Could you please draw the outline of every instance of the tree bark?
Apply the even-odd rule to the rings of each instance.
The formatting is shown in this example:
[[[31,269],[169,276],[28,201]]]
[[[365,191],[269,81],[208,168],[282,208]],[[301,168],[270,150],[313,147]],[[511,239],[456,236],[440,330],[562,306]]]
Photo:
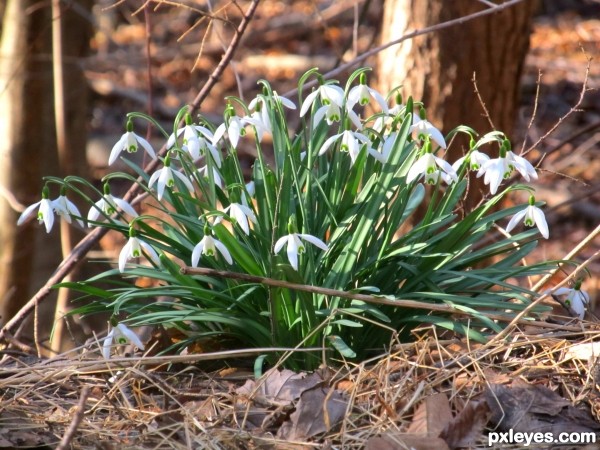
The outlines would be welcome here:
[[[41,4],[36,0],[8,0],[5,7],[0,44],[0,129],[0,186],[18,202],[26,206],[40,200],[43,175],[64,176],[58,164],[55,127],[51,53],[52,55],[51,12],[49,4]],[[15,226],[19,215],[3,195],[0,200],[0,323],[8,321],[53,272],[61,259],[58,221],[49,236],[34,220],[20,227]],[[66,121],[73,151],[66,169],[73,174],[84,175],[86,171],[85,152],[86,133],[85,126],[88,114],[87,99],[87,86],[77,59],[84,54],[89,46],[89,25],[84,18],[68,7],[64,14],[65,49]],[[58,196],[58,186],[51,189],[52,199]],[[42,314],[45,319],[54,316],[50,309]],[[86,3],[91,9],[91,0],[78,1],[79,7]],[[47,331],[52,325],[51,320],[45,320]]]
[[[379,54],[378,74],[381,90],[385,92],[394,87],[402,85],[400,92],[424,103],[429,121],[446,133],[461,124],[468,125],[481,134],[495,129],[505,132],[511,139],[517,115],[520,80],[525,57],[528,50],[532,16],[535,4],[533,0],[526,1],[498,13],[467,22],[461,25],[408,40]],[[482,3],[471,0],[385,0],[382,33],[383,42],[388,42],[401,36],[412,30],[419,29],[474,13],[486,7]],[[449,149],[448,160],[453,161],[460,157],[468,146],[468,140],[462,137]],[[474,90],[472,79],[475,72],[477,87],[490,115],[488,120]]]

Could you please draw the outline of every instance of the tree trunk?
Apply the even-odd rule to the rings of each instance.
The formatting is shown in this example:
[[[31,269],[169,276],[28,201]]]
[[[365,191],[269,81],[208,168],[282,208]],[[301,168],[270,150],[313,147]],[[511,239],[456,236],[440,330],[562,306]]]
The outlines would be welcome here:
[[[20,213],[12,208],[7,198],[12,195],[17,202],[27,206],[41,199],[42,175],[65,176],[59,169],[56,142],[51,56],[52,52],[51,13],[49,4],[41,4],[36,0],[8,0],[5,7],[0,44],[0,116],[0,186],[7,194],[0,198],[0,321],[5,322],[14,315],[55,269],[61,258],[58,222],[49,236],[35,221],[19,227],[15,226]],[[66,100],[65,113],[70,143],[73,150],[67,170],[74,174],[84,175],[86,171],[85,154],[87,108],[87,86],[77,59],[84,54],[89,46],[89,23],[75,11],[67,8],[64,14],[64,41]],[[91,7],[91,0],[78,1],[78,7],[84,6]],[[52,318],[51,305],[43,314],[44,319]],[[51,198],[58,197],[58,186],[51,189]],[[52,325],[51,320],[44,320],[47,331]]]
[[[0,185],[20,203],[28,205],[41,199],[41,163],[47,156],[56,154],[53,123],[51,67],[49,63],[50,45],[49,32],[39,35],[44,28],[49,31],[49,16],[45,8],[38,9],[28,15],[27,11],[36,1],[9,0],[4,14],[2,39],[0,43],[0,53],[3,63],[0,70],[0,114],[3,118],[0,124]],[[14,315],[29,296],[33,278],[35,241],[38,230],[31,224],[21,227],[15,225],[20,214],[12,209],[5,198],[0,205],[0,294],[2,298],[0,313],[4,322]],[[45,255],[53,252],[47,249]]]
[[[494,129],[502,131],[511,139],[517,115],[519,83],[525,57],[528,50],[532,15],[535,1],[526,1],[501,12],[466,22],[454,27],[420,36],[380,53],[378,73],[381,91],[385,92],[394,87],[402,85],[400,92],[424,103],[429,121],[446,133],[462,123],[483,134]],[[482,10],[486,6],[474,0],[385,0],[382,34],[383,42],[389,42],[413,30],[420,29]],[[449,148],[448,158],[451,162],[460,157],[468,146],[468,140],[462,138]],[[474,72],[477,80],[477,87],[490,115],[491,126],[477,97],[472,80]],[[482,189],[480,184],[475,190]]]

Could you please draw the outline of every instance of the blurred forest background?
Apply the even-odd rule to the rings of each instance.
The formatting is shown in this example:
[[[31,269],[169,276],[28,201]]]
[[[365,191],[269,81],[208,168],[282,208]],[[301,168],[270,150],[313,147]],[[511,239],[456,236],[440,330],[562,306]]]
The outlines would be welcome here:
[[[64,176],[74,174],[98,180],[108,172],[108,153],[124,130],[124,115],[132,110],[150,113],[169,129],[179,108],[196,97],[221,59],[249,5],[250,1],[156,0],[145,2],[138,0],[8,0],[0,4],[1,28],[0,49],[0,314],[3,325],[41,288],[63,259],[88,231],[56,225],[49,236],[35,221],[17,228],[16,222],[23,207],[39,201],[44,175]],[[549,203],[545,209],[551,231],[550,239],[541,243],[533,257],[538,260],[562,258],[600,222],[600,66],[596,59],[600,54],[600,3],[596,0],[524,0],[502,11],[405,41],[344,70],[333,78],[341,79],[359,65],[374,67],[370,82],[386,92],[392,86],[402,85],[401,93],[425,101],[429,120],[446,132],[463,123],[483,133],[495,128],[507,132],[515,150],[530,149],[528,160],[539,163],[540,179],[535,185],[537,197]],[[259,4],[239,47],[199,111],[214,124],[221,121],[227,95],[236,95],[248,101],[258,92],[257,80],[267,79],[280,95],[293,90],[300,73],[317,66],[323,74],[415,29],[421,29],[488,9],[498,2],[478,0],[341,0],[262,0]],[[88,277],[100,267],[99,261],[115,260],[125,238],[109,234],[78,264],[72,278]],[[40,341],[48,348],[61,349],[47,340],[54,320],[65,312],[68,295],[54,293],[37,311]],[[589,265],[592,276],[583,284],[594,300],[598,298],[600,261]],[[157,150],[163,145],[157,132],[137,123],[135,131],[150,138]],[[32,335],[33,313],[21,327],[25,341]],[[70,329],[88,335],[90,324],[73,322]],[[452,161],[462,155],[465,143],[454,143]],[[599,241],[578,256],[583,261],[600,247]],[[473,202],[477,201],[479,186],[473,179]],[[248,168],[254,157],[250,146],[246,151]],[[474,87],[490,112],[487,118]],[[62,349],[75,343],[65,338]],[[95,329],[104,329],[107,324],[98,322]],[[89,207],[79,204],[84,216]],[[513,197],[515,204],[527,200]]]

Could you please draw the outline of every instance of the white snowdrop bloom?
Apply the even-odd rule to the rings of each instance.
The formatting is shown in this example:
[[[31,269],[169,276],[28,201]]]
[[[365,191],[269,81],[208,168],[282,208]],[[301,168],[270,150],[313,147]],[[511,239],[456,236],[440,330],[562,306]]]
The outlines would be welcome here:
[[[316,237],[308,234],[292,233],[291,234],[284,236],[277,240],[274,247],[274,253],[279,253],[283,246],[287,244],[287,255],[291,266],[297,271],[298,269],[298,255],[304,253],[305,247],[302,241],[303,240],[312,244],[325,251],[328,251],[328,246],[323,241]]]
[[[105,359],[109,359],[111,354],[111,349],[114,341],[115,342],[120,345],[124,345],[130,342],[141,350],[145,350],[145,347],[138,335],[125,325],[120,323],[113,327],[103,341],[102,354]]]

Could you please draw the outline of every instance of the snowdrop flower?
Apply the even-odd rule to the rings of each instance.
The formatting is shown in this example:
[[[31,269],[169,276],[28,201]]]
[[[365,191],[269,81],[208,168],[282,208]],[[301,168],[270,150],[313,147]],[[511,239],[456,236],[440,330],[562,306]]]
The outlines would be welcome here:
[[[139,258],[142,256],[142,251],[144,251],[151,261],[156,265],[160,265],[158,254],[148,243],[140,239],[135,236],[135,231],[130,226],[129,236],[130,236],[128,241],[119,254],[118,264],[119,270],[122,274],[125,270],[125,265],[130,259]]]
[[[37,219],[40,224],[43,223],[48,234],[51,230],[54,222],[54,215],[52,202],[49,199],[49,188],[45,185],[42,191],[42,199],[39,201],[27,207],[20,216],[17,222],[18,226],[22,224],[30,217],[33,212],[37,209]]]
[[[425,145],[425,152],[413,165],[410,169],[407,175],[407,183],[411,183],[414,179],[418,180],[425,175],[425,183],[432,184],[436,183],[440,175],[448,185],[453,181],[459,181],[455,171],[449,163],[431,153],[431,145],[428,140]],[[438,173],[438,167],[443,173],[443,175]]]
[[[324,143],[318,153],[319,156],[323,155],[333,143],[341,138],[341,144],[340,151],[349,153],[353,164],[358,156],[358,155],[363,144],[369,145],[371,142],[368,137],[358,132],[354,132],[348,130],[330,137]]]
[[[320,86],[308,95],[301,106],[300,115],[302,117],[306,114],[315,101],[319,97],[323,106],[319,109],[323,109],[326,105],[336,105],[340,110],[343,106],[344,100],[344,91],[339,86],[330,84],[325,84]]]
[[[544,214],[541,209],[535,206],[535,197],[530,195],[529,204],[527,208],[515,214],[509,222],[505,230],[509,232],[514,229],[517,224],[523,220],[524,224],[529,227],[536,225],[543,237],[548,239],[549,235],[549,229]]]
[[[425,173],[425,183],[428,184],[433,185],[437,184],[440,178],[449,186],[453,181],[458,181],[447,173],[439,169],[437,169],[432,172]]]
[[[465,160],[468,162],[468,166],[470,170],[475,171],[479,171],[484,164],[490,160],[489,156],[477,150],[472,150],[471,152],[464,156],[458,159],[452,166],[456,173],[459,170]]]
[[[509,164],[512,168],[517,170],[527,181],[531,181],[531,179],[539,179],[535,169],[531,163],[524,158],[513,153],[512,151],[508,150],[506,154],[506,157],[509,162]]]
[[[512,171],[513,170],[506,157],[500,157],[495,159],[491,159],[483,164],[477,173],[477,177],[484,175],[484,184],[489,185],[490,187],[490,191],[492,195],[496,194],[497,190],[503,179],[509,178]]]
[[[503,179],[509,178],[513,170],[517,169],[528,182],[532,178],[537,180],[538,177],[534,167],[525,159],[515,154],[509,150],[510,142],[505,139],[500,148],[500,156],[495,159],[491,159],[483,163],[477,174],[477,177],[484,175],[484,183],[490,185],[490,192],[495,195]]]
[[[387,109],[387,111],[380,115],[375,121],[373,128],[375,131],[381,133],[385,127],[389,124],[393,122],[394,118],[403,111],[405,107],[402,103],[402,99],[401,95],[397,93],[395,98],[396,104],[391,108]]]
[[[255,185],[254,181],[251,181],[245,185],[245,191],[242,191],[241,195],[241,199],[242,203],[244,206],[248,206],[248,200],[246,194],[247,193],[251,198],[254,197],[255,193]]]
[[[66,189],[63,185],[59,197],[51,202],[53,208],[57,215],[63,218],[67,223],[72,224],[72,216],[81,217],[81,214],[76,205],[72,202],[66,197]],[[84,227],[83,221],[79,219],[76,219],[77,223],[82,227]]]
[[[245,127],[249,120],[248,118],[242,118],[234,114],[233,106],[228,105],[225,111],[225,122],[218,126],[213,136],[212,144],[215,145],[227,134],[229,140],[234,148],[237,148],[240,136],[244,136],[246,134]]]
[[[231,255],[226,246],[209,234],[209,230],[205,229],[205,235],[199,243],[194,247],[191,258],[191,263],[193,267],[197,267],[202,254],[212,257],[216,257],[217,251],[221,254],[228,264],[233,264],[233,260]]]
[[[274,251],[276,254],[280,252],[283,246],[287,244],[287,255],[291,266],[297,271],[298,269],[298,255],[304,253],[305,249],[304,245],[301,240],[301,239],[310,243],[325,251],[328,251],[328,246],[321,240],[309,234],[291,233],[288,235],[284,236],[277,240],[274,247]]]
[[[442,148],[446,149],[446,143],[444,137],[440,131],[429,122],[413,112],[413,123],[411,126],[410,131],[412,132],[415,139],[422,135],[430,138],[434,141]]]
[[[575,288],[567,288],[563,287],[556,290],[551,294],[558,296],[567,295],[567,297],[564,302],[571,310],[577,314],[580,319],[584,319],[586,308],[590,301],[590,297],[588,293],[580,289],[581,284],[580,280],[575,286]]]
[[[255,120],[257,120],[261,123],[262,127],[265,131],[272,132],[272,128],[268,112],[268,96],[258,95],[248,104],[248,109],[256,111],[250,116]],[[278,95],[276,91],[273,91],[272,100],[276,103],[281,105],[289,109],[295,110],[296,106],[292,101],[285,97]],[[259,137],[259,141],[263,138]]]
[[[145,139],[133,132],[133,124],[131,119],[128,119],[126,127],[126,131],[112,148],[109,158],[108,164],[112,165],[116,160],[122,151],[126,151],[129,153],[134,153],[138,151],[138,142],[153,159],[156,159],[156,155],[150,143]]]
[[[223,213],[228,214],[232,220],[233,223],[237,223],[245,234],[249,236],[249,222],[257,223],[256,217],[253,211],[247,206],[242,204],[236,203],[232,203],[222,211]],[[223,220],[223,216],[219,216],[215,221],[215,225],[219,223]]]
[[[383,141],[381,145],[381,151],[370,148],[368,150],[369,154],[377,160],[383,164],[387,163],[395,142],[398,133],[395,131],[393,131],[388,134],[384,136]]]
[[[396,104],[395,106],[389,109],[387,114],[379,115],[375,121],[373,125],[373,130],[380,133],[390,124],[393,122],[394,118],[404,110],[405,106],[401,104]]]
[[[253,125],[256,131],[256,136],[259,142],[261,142],[265,133],[272,134],[272,129],[270,119],[267,112],[264,107],[261,111],[257,111],[253,112],[250,116],[246,116],[242,119],[244,124]]]
[[[296,110],[296,105],[292,101],[287,98],[283,96],[278,95],[276,91],[273,91],[272,100],[281,105],[289,109]],[[257,108],[258,102],[262,103],[263,108],[267,106],[268,96],[262,96],[260,95],[256,97],[249,103],[248,108],[251,110]]]
[[[309,110],[318,97],[320,98],[322,105],[314,114],[313,127],[321,122],[324,117],[329,125],[341,120],[342,110],[344,103],[344,91],[337,85],[328,84],[326,85],[321,85],[307,96],[302,105],[299,116],[303,117]],[[362,124],[356,114],[350,108],[347,112],[348,116],[358,129],[362,129]]]
[[[113,342],[114,341],[120,345],[124,345],[130,342],[141,350],[145,350],[145,347],[136,333],[134,332],[125,325],[119,322],[115,327],[112,328],[104,340],[102,348],[102,354],[105,359],[109,359]]]
[[[194,191],[193,186],[188,178],[178,171],[171,169],[169,156],[167,156],[164,161],[164,167],[161,169],[153,173],[148,182],[148,187],[151,188],[155,183],[159,201],[163,197],[165,186],[166,186],[172,189],[175,185],[175,177],[183,183],[190,193]]]
[[[114,214],[119,208],[125,213],[134,218],[138,216],[137,212],[135,210],[129,203],[122,199],[114,196],[110,194],[110,189],[108,183],[104,183],[104,196],[92,206],[89,211],[87,216],[88,226],[93,226],[88,222],[97,221],[100,217],[100,212],[103,212],[107,216]]]
[[[218,171],[214,166],[212,170],[214,184],[218,186],[218,187],[222,189],[222,180]],[[206,165],[197,170],[198,175],[202,178],[208,180],[210,179],[208,171],[208,166]]]
[[[192,124],[192,119],[189,113],[185,117],[186,125],[178,130],[176,134],[171,134],[166,145],[166,149],[170,149],[176,144],[176,138],[183,134],[182,150],[190,154],[193,161],[198,160],[209,151],[217,166],[221,167],[222,162],[220,153],[212,143],[214,136],[210,130],[202,126]]]
[[[389,110],[386,102],[382,95],[377,91],[367,86],[365,73],[363,72],[360,76],[360,84],[351,89],[348,95],[347,108],[352,109],[357,103],[364,107],[369,104],[372,98],[378,103],[382,111],[386,114],[388,114]]]

